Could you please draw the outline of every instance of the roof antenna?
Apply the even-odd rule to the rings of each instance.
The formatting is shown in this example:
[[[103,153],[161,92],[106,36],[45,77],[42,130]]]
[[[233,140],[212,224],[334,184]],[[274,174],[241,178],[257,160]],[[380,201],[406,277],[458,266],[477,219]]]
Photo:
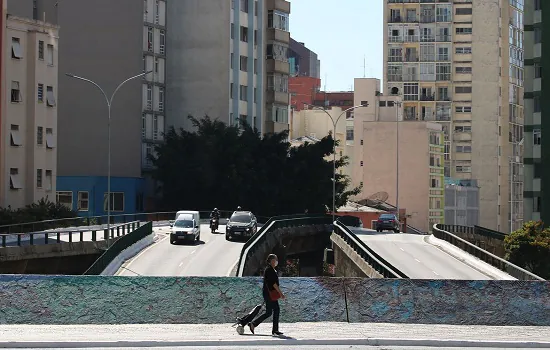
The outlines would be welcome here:
[[[328,106],[329,104],[327,97],[327,84],[328,76],[329,75],[325,74],[325,78],[324,91],[324,98],[325,96],[324,106],[325,110]]]
[[[366,55],[364,55],[363,66],[363,78],[366,78]]]

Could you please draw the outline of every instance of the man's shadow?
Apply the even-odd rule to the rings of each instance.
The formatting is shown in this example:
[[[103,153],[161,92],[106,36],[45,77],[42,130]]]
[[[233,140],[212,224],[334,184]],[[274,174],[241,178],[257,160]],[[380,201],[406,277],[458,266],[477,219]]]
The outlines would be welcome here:
[[[281,339],[290,340],[296,340],[295,338],[288,336],[284,335],[278,336],[266,334],[253,334],[245,333],[247,334],[243,334],[243,336],[247,336],[264,337],[269,337]]]

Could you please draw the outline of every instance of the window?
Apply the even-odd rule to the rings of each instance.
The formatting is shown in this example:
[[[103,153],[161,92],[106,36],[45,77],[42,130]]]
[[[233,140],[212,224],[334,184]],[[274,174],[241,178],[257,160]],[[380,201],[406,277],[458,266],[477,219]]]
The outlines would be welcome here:
[[[542,68],[540,64],[536,63],[534,65],[534,77],[537,78],[542,78]]]
[[[39,126],[37,128],[37,145],[43,145],[43,127]]]
[[[141,125],[142,133],[142,139],[146,139],[146,115],[144,114],[142,114],[142,127]]]
[[[165,55],[165,32],[166,31],[162,30],[160,32],[160,39],[159,52],[161,55]]]
[[[534,39],[535,43],[541,43],[542,41],[542,29],[539,27],[535,27],[534,30]]]
[[[254,59],[254,74],[258,74],[258,60],[256,59]]]
[[[448,61],[450,60],[449,49],[448,47],[438,47],[438,49],[437,54],[438,52],[437,59],[439,61]]]
[[[77,195],[78,196],[77,209],[79,211],[88,211],[89,209],[89,193],[86,191],[79,191]]]
[[[456,28],[456,34],[461,35],[472,34],[472,28],[465,28],[461,27],[463,28]]]
[[[257,89],[258,88],[254,87],[253,96],[254,103],[257,103]]]
[[[158,116],[154,115],[156,116],[153,116],[153,140],[158,140],[159,133],[158,122]]]
[[[284,92],[288,92],[288,76],[279,74],[269,74],[267,77],[267,90],[270,91]]]
[[[50,44],[48,44],[47,47],[47,63],[49,66],[53,66],[54,64],[54,46]]]
[[[240,0],[240,8],[242,12],[249,13],[249,0]]]
[[[40,40],[39,39],[38,46],[38,59],[40,60],[44,60],[44,41]]]
[[[155,73],[159,73],[159,59],[156,57],[155,56],[154,63],[154,69]]]
[[[449,63],[437,63],[436,66],[436,80],[439,81],[447,81],[451,80],[451,64]]]
[[[38,84],[37,91],[37,98],[38,102],[43,102],[44,98],[43,93],[44,95],[44,85],[42,84]]]
[[[288,32],[289,30],[289,14],[277,11],[268,11],[268,28],[272,28],[277,29]]]
[[[248,125],[248,121],[247,120],[248,116],[244,114],[240,114],[239,117],[238,123],[239,127],[241,125]]]
[[[541,0],[534,0],[534,9],[537,11],[542,9],[541,6]]]
[[[537,95],[533,97],[534,111],[536,113],[542,112],[541,111],[541,105],[540,96]]]
[[[248,91],[248,87],[245,85],[240,85],[239,97],[241,101],[248,101],[248,95],[247,97]]]
[[[471,113],[472,109],[472,107],[470,106],[459,106],[455,107],[455,112],[458,113]]]
[[[418,100],[419,92],[419,88],[417,83],[406,83],[404,86],[404,100],[407,101],[416,101]]]
[[[13,37],[12,40],[12,59],[20,59],[23,57],[22,52],[22,50],[20,40],[19,38]]]
[[[21,182],[19,176],[18,168],[10,168],[10,189],[15,190],[22,189]]]
[[[124,210],[124,193],[122,192],[111,192],[110,195],[110,203],[111,211],[118,212],[123,212]],[[108,211],[108,206],[109,204],[107,200],[108,196],[108,193],[104,193],[104,211]]]
[[[289,47],[278,44],[268,44],[266,48],[266,55],[267,59],[273,59],[285,62],[289,62]]]
[[[53,88],[52,86],[47,86],[47,97],[46,95],[47,101],[47,106],[50,107],[54,107],[56,104]]]
[[[43,186],[43,180],[42,176],[43,174],[43,170],[41,169],[37,169],[36,174],[36,187],[38,188],[42,188]]]
[[[165,95],[164,88],[160,87],[159,89],[158,104],[158,111],[160,112],[164,112],[164,105]]]
[[[364,141],[362,138],[360,141],[360,145],[364,145]]]
[[[45,173],[46,183],[45,190],[47,191],[51,191],[52,189],[52,170],[46,170]]]
[[[10,142],[11,146],[21,146],[22,144],[21,133],[20,135],[19,125],[12,124],[11,126],[10,135]]]
[[[364,166],[364,161],[360,161],[360,165],[361,167]]]
[[[386,107],[386,101],[379,101],[379,107]]]
[[[458,133],[470,133],[471,131],[471,126],[455,126],[454,131]]]
[[[231,39],[234,39],[234,35],[235,29],[234,23],[231,23],[230,30],[230,35]]]
[[[472,93],[472,87],[470,86],[459,86],[455,87],[455,93],[459,94],[460,93]]]
[[[240,59],[240,70],[246,72],[248,67],[248,57],[246,56],[242,56],[241,54]]]
[[[456,166],[455,169],[457,173],[470,173],[471,171],[471,166]]]
[[[156,0],[155,9],[155,24],[159,24],[159,17],[160,9],[159,0]]]
[[[472,48],[470,47],[457,47],[455,50],[455,54],[471,54],[472,52]]]
[[[46,146],[48,149],[52,149],[55,148],[55,140],[52,128],[46,128]]]
[[[254,30],[254,46],[257,46],[258,38],[258,30]]]
[[[17,103],[22,102],[22,98],[21,94],[19,81],[12,81],[11,84],[11,102],[13,103]]]
[[[234,85],[232,82],[230,85],[230,98],[234,98]]]
[[[57,203],[65,206],[71,210],[73,209],[73,193],[70,191],[59,191],[56,193],[56,197]]]
[[[153,94],[152,89],[152,85],[147,85],[147,110],[152,110],[152,100]]]
[[[471,15],[472,13],[472,9],[471,7],[468,7],[464,8],[456,8],[455,13],[457,15]]]
[[[148,27],[147,45],[147,49],[149,52],[153,52],[154,51],[153,42],[153,29],[152,27]]]
[[[231,53],[230,56],[230,68],[233,69],[234,67],[234,53]]]
[[[353,126],[348,126],[346,129],[346,140],[350,141],[354,140],[354,131]]]
[[[472,72],[472,67],[455,67],[455,72],[458,74],[471,74]]]
[[[534,129],[533,132],[533,144],[536,145],[541,145],[541,129]]]
[[[248,42],[248,28],[243,26],[241,26],[240,29],[240,40],[243,42]]]
[[[472,149],[471,150],[471,145],[458,145],[455,147],[455,151],[459,153],[471,153]]]

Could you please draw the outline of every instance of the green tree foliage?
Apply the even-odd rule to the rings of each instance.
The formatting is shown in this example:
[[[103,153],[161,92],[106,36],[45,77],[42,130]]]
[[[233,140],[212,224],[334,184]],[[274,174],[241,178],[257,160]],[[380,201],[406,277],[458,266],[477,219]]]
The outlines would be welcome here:
[[[18,209],[13,209],[10,207],[4,208],[0,208],[0,225],[5,225],[25,223],[32,222],[55,219],[70,218],[77,217],[77,213],[71,210],[65,206],[58,203],[54,203],[45,198],[37,202]]]
[[[550,228],[545,228],[542,221],[531,221],[524,224],[522,228],[507,235],[504,240],[506,252],[506,259],[511,262],[532,272],[546,279],[550,279]]]
[[[324,158],[332,154],[333,139],[329,136],[314,144],[305,144],[299,147],[292,148],[288,142],[288,133],[284,132],[267,135],[263,137],[254,129],[246,125],[239,127],[227,125],[223,122],[206,117],[199,120],[189,117],[196,129],[195,132],[171,129],[165,134],[165,142],[156,147],[156,157],[151,157],[155,168],[152,176],[162,184],[160,188],[161,198],[160,207],[167,210],[175,210],[183,208],[206,210],[216,207],[230,210],[240,205],[244,209],[253,211],[259,215],[266,216],[303,213],[306,208],[311,213],[321,213],[332,207],[332,163]],[[349,197],[359,193],[359,188],[348,190],[350,179],[343,175],[338,175],[336,187],[337,193],[337,205],[345,204]],[[340,168],[347,164],[347,158],[339,159],[336,167]]]

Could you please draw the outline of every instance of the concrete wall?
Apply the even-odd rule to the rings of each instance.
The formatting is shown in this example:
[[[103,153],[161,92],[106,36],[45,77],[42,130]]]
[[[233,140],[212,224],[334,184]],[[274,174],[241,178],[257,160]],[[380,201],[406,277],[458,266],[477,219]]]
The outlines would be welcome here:
[[[230,323],[236,316],[245,314],[255,305],[261,302],[261,278],[193,278],[159,277],[37,276],[5,275],[0,277],[0,324],[65,324]],[[450,281],[326,278],[283,278],[280,283],[288,298],[282,302],[282,322],[320,322],[318,321],[447,324],[526,325],[550,326],[550,282],[488,281]]]

